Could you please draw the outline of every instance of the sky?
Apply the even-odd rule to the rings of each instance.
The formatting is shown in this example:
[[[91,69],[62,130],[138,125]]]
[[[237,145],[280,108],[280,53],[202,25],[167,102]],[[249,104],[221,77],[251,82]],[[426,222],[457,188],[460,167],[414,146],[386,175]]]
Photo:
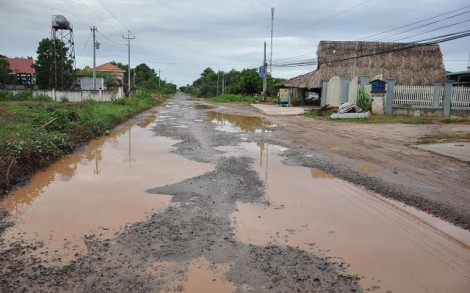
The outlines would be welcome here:
[[[263,64],[264,42],[267,42],[267,56],[269,64],[272,52],[272,64],[316,59],[316,50],[320,40],[343,41],[390,41],[411,42],[458,32],[470,29],[470,3],[466,0],[258,0],[84,0],[0,0],[0,55],[11,57],[36,57],[37,46],[43,38],[51,38],[52,15],[64,15],[72,25],[77,69],[93,65],[93,44],[90,27],[97,27],[96,41],[100,43],[100,47],[96,52],[96,64],[100,65],[114,60],[126,64],[128,60],[127,42],[122,36],[136,37],[131,40],[131,68],[143,62],[160,73],[161,78],[180,86],[190,84],[197,79],[205,68],[209,67],[216,71],[228,71],[232,69],[257,68]],[[470,51],[470,36],[440,44],[447,71],[465,71],[469,65]],[[291,67],[272,67],[273,77],[290,78],[315,70],[317,65]],[[271,52],[271,10],[274,6],[273,39]],[[395,30],[409,24],[413,25]]]

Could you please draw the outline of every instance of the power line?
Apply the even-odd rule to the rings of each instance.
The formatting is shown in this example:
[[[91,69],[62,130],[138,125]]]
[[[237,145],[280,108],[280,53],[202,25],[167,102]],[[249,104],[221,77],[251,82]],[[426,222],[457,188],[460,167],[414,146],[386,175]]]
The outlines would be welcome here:
[[[413,35],[393,40],[393,42],[399,41],[414,37],[420,35],[426,34],[432,32],[444,29],[450,27],[458,25],[466,22],[470,22],[470,20],[467,20],[463,21],[455,23],[445,26],[437,28],[423,32]]]
[[[358,39],[358,41],[368,39],[397,30],[407,27],[417,24],[433,19],[458,11],[460,11],[463,9],[470,7],[470,5],[468,5],[451,11],[440,14],[421,20],[405,25],[392,29],[379,33],[374,34]]]
[[[373,0],[366,0],[352,7],[337,13],[318,21],[313,23],[299,28],[293,31],[283,34],[280,36],[278,37],[283,37],[300,31],[310,27],[327,21],[338,16],[346,13],[369,2]]]
[[[393,46],[385,47],[381,50],[374,51],[374,47],[372,52],[366,53],[359,55],[354,54],[353,56],[336,56],[329,58],[324,59],[321,63],[329,63],[340,62],[360,58],[391,53],[393,52],[411,49],[417,47],[441,43],[463,38],[470,36],[470,30],[463,30],[465,31],[456,32],[435,37],[425,39],[410,43],[398,43]],[[293,62],[275,63],[272,67],[294,67],[316,65],[319,63],[318,59],[306,59]]]
[[[392,34],[386,36],[375,40],[375,41],[379,41],[395,36],[421,28],[447,20],[453,18],[457,17],[470,12],[470,10],[455,15],[444,18],[445,19],[438,20],[428,23],[402,31]]]
[[[111,39],[103,34],[99,31],[97,29],[98,34],[102,35],[101,36],[109,41],[114,44],[121,46],[125,45],[127,44],[117,42]]]
[[[108,9],[101,0],[97,0],[100,5],[115,19],[120,23],[118,24],[122,24],[120,25],[126,29],[124,30],[130,31],[130,29],[121,22],[111,11],[111,10]]]
[[[84,54],[83,53],[91,37],[92,34],[91,31],[85,44],[86,45],[84,45],[82,50],[80,54]]]

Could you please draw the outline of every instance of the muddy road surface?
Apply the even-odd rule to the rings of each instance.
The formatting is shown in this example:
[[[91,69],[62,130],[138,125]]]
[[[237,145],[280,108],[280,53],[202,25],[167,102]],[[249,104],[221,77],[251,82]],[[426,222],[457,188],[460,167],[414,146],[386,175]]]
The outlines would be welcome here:
[[[36,173],[29,184],[12,192],[0,204],[0,292],[370,292],[468,292],[470,288],[470,246],[468,188],[470,172],[467,165],[429,155],[429,165],[415,161],[406,169],[403,162],[415,152],[424,153],[408,146],[418,131],[432,131],[413,128],[390,131],[390,145],[381,146],[383,138],[379,128],[359,126],[353,129],[321,121],[314,125],[300,117],[267,117],[244,105],[213,105],[178,94],[162,106],[145,113],[113,131],[110,136],[93,141],[86,148]],[[434,171],[450,175],[448,181],[440,187],[441,177],[428,180]],[[431,215],[433,214],[451,221],[464,229]],[[445,188],[449,196],[438,195]],[[349,137],[349,145],[343,141]]]

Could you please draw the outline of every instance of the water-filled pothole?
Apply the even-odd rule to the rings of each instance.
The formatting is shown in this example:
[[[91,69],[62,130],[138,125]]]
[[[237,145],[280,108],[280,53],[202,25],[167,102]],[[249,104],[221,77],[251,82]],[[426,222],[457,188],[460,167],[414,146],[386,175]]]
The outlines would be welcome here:
[[[212,109],[215,107],[208,105],[198,104],[193,107],[196,109]]]
[[[221,112],[210,111],[206,113],[206,119],[216,124],[216,129],[227,132],[267,132],[272,131],[272,129],[277,126],[269,121],[267,121],[260,117],[254,116],[244,116],[240,115],[228,114]]]
[[[366,289],[383,292],[464,292],[463,288],[468,288],[470,277],[470,232],[456,227],[424,213],[366,191],[315,169],[286,165],[282,163],[282,149],[262,142],[256,143],[243,143],[234,147],[220,147],[216,149],[233,156],[250,156],[255,158],[254,167],[264,181],[266,188],[266,195],[271,205],[237,204],[237,211],[232,214],[232,226],[238,239],[244,242],[259,245],[275,244],[280,245],[288,245],[328,256],[343,259],[349,266],[348,273],[357,274],[362,277],[360,284]]]
[[[154,136],[150,118],[141,124],[131,125],[111,132],[111,135],[92,141],[82,153],[74,153],[54,163],[49,167],[39,171],[34,175],[28,185],[13,192],[4,200],[0,202],[0,208],[5,208],[13,215],[16,225],[5,232],[4,236],[7,241],[44,242],[43,247],[36,252],[46,259],[49,254],[64,262],[73,259],[75,254],[86,252],[83,236],[93,234],[102,238],[112,238],[113,234],[128,224],[144,219],[151,213],[157,212],[169,206],[171,196],[156,196],[146,193],[146,189],[161,185],[177,183],[185,179],[201,175],[214,169],[213,165],[192,161],[171,152],[172,146],[179,141],[167,138]]]

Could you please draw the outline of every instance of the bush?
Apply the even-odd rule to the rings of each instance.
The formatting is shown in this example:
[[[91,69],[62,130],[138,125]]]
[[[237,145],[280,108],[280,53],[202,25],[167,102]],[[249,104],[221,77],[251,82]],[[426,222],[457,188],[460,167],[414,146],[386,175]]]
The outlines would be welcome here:
[[[144,92],[136,97],[126,98],[111,102],[98,102],[90,100],[82,103],[61,103],[42,101],[36,99],[24,101],[11,100],[12,95],[0,91],[0,106],[5,113],[0,120],[0,194],[14,184],[30,176],[37,169],[46,166],[58,158],[71,152],[77,146],[87,142],[95,137],[103,135],[106,130],[110,130],[133,115],[158,104],[157,100]]]
[[[372,107],[372,101],[370,97],[362,87],[358,92],[356,101],[356,105],[363,109],[365,111],[371,111]]]
[[[214,102],[224,103],[237,102],[255,102],[259,100],[263,97],[257,96],[248,96],[242,95],[228,94],[224,94],[213,98],[209,98],[208,100]]]

